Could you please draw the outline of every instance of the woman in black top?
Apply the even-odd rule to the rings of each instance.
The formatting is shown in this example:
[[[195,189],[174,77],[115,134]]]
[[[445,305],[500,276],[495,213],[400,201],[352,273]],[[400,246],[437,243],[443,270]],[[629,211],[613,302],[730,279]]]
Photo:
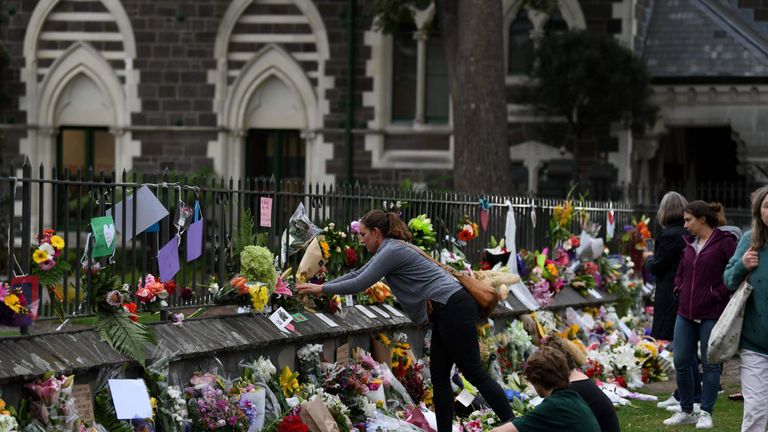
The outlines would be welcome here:
[[[563,353],[568,367],[570,371],[569,379],[570,383],[569,388],[577,393],[582,397],[597,420],[602,432],[619,432],[621,431],[617,415],[614,407],[611,401],[595,383],[593,380],[580,371],[573,356],[563,342],[558,336],[551,336],[544,342],[544,346],[549,346]]]

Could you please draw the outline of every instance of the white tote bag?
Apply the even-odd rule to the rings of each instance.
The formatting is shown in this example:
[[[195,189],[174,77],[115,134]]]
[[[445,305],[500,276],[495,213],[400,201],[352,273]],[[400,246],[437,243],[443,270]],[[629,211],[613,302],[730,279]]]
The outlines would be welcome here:
[[[715,325],[710,335],[707,352],[707,362],[711,364],[716,364],[721,363],[735,356],[738,350],[742,331],[746,303],[752,292],[753,288],[748,281],[749,277],[747,276],[730,300],[721,316]]]

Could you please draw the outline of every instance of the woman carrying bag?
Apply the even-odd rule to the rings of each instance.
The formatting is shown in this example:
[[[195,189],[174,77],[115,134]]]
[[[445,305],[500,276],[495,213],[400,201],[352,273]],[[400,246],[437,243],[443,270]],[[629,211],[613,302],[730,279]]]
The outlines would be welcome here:
[[[733,290],[737,289],[748,275],[753,291],[746,303],[739,347],[739,352],[741,360],[740,375],[744,406],[741,432],[765,432],[768,421],[768,246],[768,185],[755,191],[752,195],[752,230],[745,233],[741,239],[733,256],[728,263],[723,278],[728,287]]]
[[[322,285],[308,283],[296,285],[299,292],[317,295],[324,293],[345,295],[360,292],[384,278],[408,316],[416,324],[424,324],[431,320],[433,325],[430,372],[433,385],[433,398],[436,412],[438,432],[448,432],[452,430],[454,397],[450,381],[451,368],[455,364],[468,381],[477,388],[502,422],[515,418],[502,387],[491,378],[482,366],[476,327],[480,312],[478,304],[473,297],[454,277],[409,243],[412,237],[405,223],[395,213],[371,210],[360,221],[360,239],[368,251],[375,255],[363,267]],[[432,303],[432,314],[427,316],[427,301]]]

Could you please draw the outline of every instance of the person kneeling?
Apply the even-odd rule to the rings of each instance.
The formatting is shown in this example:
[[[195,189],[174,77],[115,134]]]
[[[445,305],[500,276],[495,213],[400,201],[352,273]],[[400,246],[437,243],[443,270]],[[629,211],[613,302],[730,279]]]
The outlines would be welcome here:
[[[546,346],[533,353],[527,360],[524,372],[524,376],[534,387],[539,396],[545,398],[531,413],[493,429],[492,432],[524,432],[555,431],[559,430],[573,432],[600,432],[600,427],[594,415],[583,399],[573,390],[569,389],[569,370],[563,353],[551,347]]]

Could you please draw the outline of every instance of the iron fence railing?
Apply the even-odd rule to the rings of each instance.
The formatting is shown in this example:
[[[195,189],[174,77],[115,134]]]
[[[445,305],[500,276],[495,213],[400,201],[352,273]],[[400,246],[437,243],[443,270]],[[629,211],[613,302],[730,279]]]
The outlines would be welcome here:
[[[181,268],[175,278],[179,287],[190,287],[194,292],[193,300],[182,300],[178,291],[168,299],[168,309],[208,305],[212,300],[206,286],[213,275],[221,281],[236,273],[239,266],[234,254],[235,243],[244,210],[248,209],[253,216],[254,232],[266,235],[268,247],[279,256],[281,236],[298,204],[303,204],[310,219],[321,228],[330,220],[349,234],[349,223],[373,208],[395,209],[405,221],[420,214],[431,216],[438,239],[438,247],[447,247],[459,224],[465,216],[480,223],[480,198],[488,201],[488,225],[463,250],[470,262],[478,263],[492,236],[498,239],[504,238],[508,209],[513,209],[517,226],[515,241],[518,248],[540,249],[549,245],[548,232],[553,210],[564,198],[540,198],[529,196],[495,196],[425,191],[420,192],[361,185],[349,186],[306,184],[298,180],[275,181],[264,179],[239,180],[171,175],[142,175],[138,173],[99,173],[38,168],[36,172],[27,164],[21,168],[21,176],[0,176],[0,219],[6,220],[0,234],[3,245],[0,272],[9,276],[29,273],[35,237],[48,228],[55,229],[66,241],[64,257],[72,263],[72,272],[61,281],[65,312],[70,316],[90,315],[87,299],[90,292],[90,283],[79,264],[85,249],[90,218],[103,215],[107,210],[145,184],[154,192],[169,212],[169,216],[162,219],[156,232],[143,232],[128,240],[119,235],[113,267],[122,281],[135,288],[141,276],[148,273],[157,274],[156,256],[159,249],[177,233],[172,220],[181,201],[189,205],[198,200],[205,223],[202,257],[189,263],[180,260]],[[622,228],[638,214],[655,215],[654,205],[632,206],[626,202],[589,201],[578,203],[577,209],[601,226],[600,234],[604,237],[608,211],[614,210],[616,234],[607,246],[616,251]],[[269,227],[261,217],[260,206],[261,198],[272,198]],[[123,206],[122,220],[136,221],[137,199],[132,206]],[[41,311],[42,318],[52,317],[55,311],[49,306]],[[737,226],[748,222],[748,212],[738,215]],[[299,256],[291,256],[285,265],[296,265]],[[573,232],[580,232],[578,218],[574,218]],[[126,226],[117,226],[118,232],[125,232]]]

